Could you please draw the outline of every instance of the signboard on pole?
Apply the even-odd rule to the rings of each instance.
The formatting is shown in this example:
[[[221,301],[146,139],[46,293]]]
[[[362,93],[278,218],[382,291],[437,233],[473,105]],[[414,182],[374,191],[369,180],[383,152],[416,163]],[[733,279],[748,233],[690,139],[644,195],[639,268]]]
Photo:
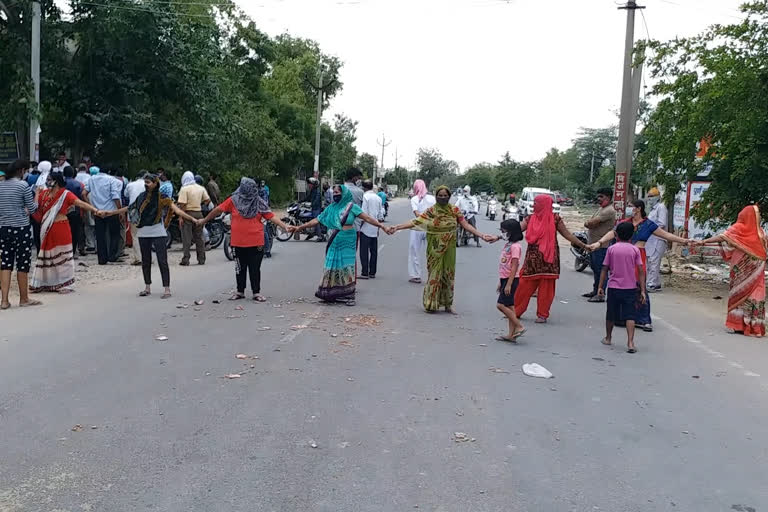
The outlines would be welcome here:
[[[625,217],[625,212],[627,200],[627,192],[628,188],[627,177],[627,172],[616,172],[615,176],[614,193],[614,207],[618,219],[621,219]]]
[[[15,132],[2,132],[0,135],[0,163],[11,163],[19,158],[19,150],[17,138]]]

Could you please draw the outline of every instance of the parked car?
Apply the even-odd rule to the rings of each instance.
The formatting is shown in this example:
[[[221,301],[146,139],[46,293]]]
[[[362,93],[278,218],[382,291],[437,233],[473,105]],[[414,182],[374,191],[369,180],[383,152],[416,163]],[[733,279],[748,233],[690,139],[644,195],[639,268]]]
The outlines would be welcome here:
[[[566,206],[573,206],[574,202],[572,198],[570,198],[563,193],[559,191],[555,191],[555,202],[561,205]]]
[[[553,211],[555,214],[559,214],[561,209],[560,205],[556,200],[555,193],[548,189],[531,187],[524,188],[520,197],[517,202],[519,209],[519,218],[521,220],[533,213],[533,205],[535,197],[544,194],[551,196],[553,200]]]

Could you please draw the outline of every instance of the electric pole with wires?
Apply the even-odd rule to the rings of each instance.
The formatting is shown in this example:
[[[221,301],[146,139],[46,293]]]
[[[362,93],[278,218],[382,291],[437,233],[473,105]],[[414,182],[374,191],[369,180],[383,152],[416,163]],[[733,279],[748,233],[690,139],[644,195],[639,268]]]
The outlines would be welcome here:
[[[614,187],[614,207],[619,217],[624,218],[626,205],[631,193],[630,180],[634,146],[635,129],[639,102],[640,87],[642,72],[642,62],[636,69],[633,65],[635,11],[646,7],[637,5],[636,0],[628,0],[626,5],[618,8],[627,11],[627,18],[625,40],[625,48],[619,130]]]
[[[380,141],[377,140],[377,144],[381,146],[382,150],[381,162],[380,163],[381,176],[385,175],[384,174],[384,164],[385,148],[390,145],[392,141],[387,141],[383,132],[382,136],[382,140]],[[375,185],[377,176],[375,165],[374,167],[374,171],[373,181]]]
[[[312,89],[316,90],[317,96],[316,125],[313,173],[315,178],[319,179],[320,140],[321,132],[322,112],[324,97],[326,93],[336,82],[335,78],[331,79],[327,84],[324,84],[324,75],[326,72],[325,65],[320,63],[319,82],[316,84],[309,80],[307,81]]]

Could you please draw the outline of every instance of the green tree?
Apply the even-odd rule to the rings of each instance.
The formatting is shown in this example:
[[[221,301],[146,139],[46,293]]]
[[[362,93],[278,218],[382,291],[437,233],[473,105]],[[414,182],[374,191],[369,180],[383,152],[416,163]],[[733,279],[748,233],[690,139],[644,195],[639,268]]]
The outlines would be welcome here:
[[[471,167],[462,175],[460,175],[460,179],[463,179],[464,183],[470,186],[473,192],[473,193],[490,192],[494,190],[496,169],[492,164],[486,163],[480,163]]]
[[[650,60],[651,74],[657,80],[652,92],[658,99],[658,106],[650,115],[643,133],[646,147],[639,162],[647,171],[655,173],[657,180],[665,185],[665,198],[670,199],[679,189],[681,183],[696,176],[707,166],[711,166],[712,184],[692,213],[698,221],[717,219],[721,224],[732,222],[745,205],[755,203],[759,205],[764,216],[768,215],[768,75],[765,70],[768,59],[768,2],[761,0],[744,4],[741,9],[748,16],[741,22],[730,25],[716,25],[694,37],[666,42],[652,42],[648,47],[655,53]],[[703,159],[696,159],[697,145],[702,139],[708,139],[712,144]]]
[[[412,181],[412,173],[407,170],[409,169],[399,166],[398,166],[386,174],[385,179],[385,183],[399,186],[398,187],[399,191],[404,191],[410,189]]]
[[[363,153],[358,156],[357,165],[361,170],[366,178],[372,178],[374,174],[375,169],[377,169],[378,163],[377,157],[371,154],[367,153]]]
[[[433,183],[445,178],[458,174],[459,168],[458,164],[454,161],[445,159],[437,149],[429,148],[419,148],[417,156],[418,177],[425,181],[428,187]]]

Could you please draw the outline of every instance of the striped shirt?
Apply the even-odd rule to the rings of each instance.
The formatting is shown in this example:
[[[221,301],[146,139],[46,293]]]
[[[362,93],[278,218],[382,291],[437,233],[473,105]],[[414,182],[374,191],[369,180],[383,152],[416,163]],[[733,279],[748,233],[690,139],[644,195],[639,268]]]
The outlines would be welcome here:
[[[37,205],[34,200],[33,190],[27,183],[16,178],[12,178],[4,181],[0,181],[0,227],[26,227],[30,225],[29,215],[33,213],[37,210]]]

